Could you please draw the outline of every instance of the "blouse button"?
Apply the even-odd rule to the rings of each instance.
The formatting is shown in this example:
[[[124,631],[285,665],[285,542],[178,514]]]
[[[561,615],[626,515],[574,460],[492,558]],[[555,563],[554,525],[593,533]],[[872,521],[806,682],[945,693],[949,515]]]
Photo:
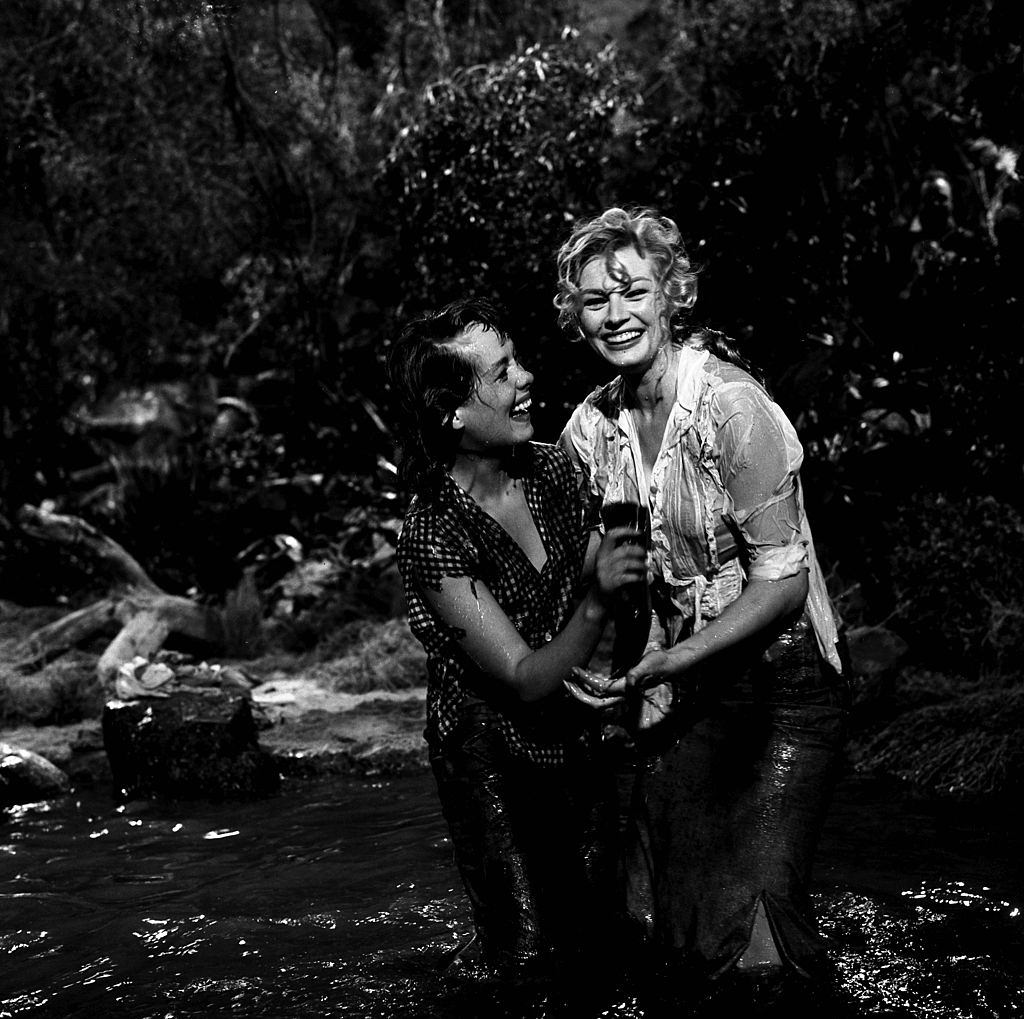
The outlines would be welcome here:
[[[549,631],[548,631],[543,634],[545,642],[550,642],[553,638],[553,634]]]

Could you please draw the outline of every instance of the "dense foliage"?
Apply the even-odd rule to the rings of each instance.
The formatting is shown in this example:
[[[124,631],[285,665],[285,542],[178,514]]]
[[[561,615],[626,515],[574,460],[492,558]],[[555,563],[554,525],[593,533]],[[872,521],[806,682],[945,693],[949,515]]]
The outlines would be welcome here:
[[[119,536],[170,587],[220,594],[277,534],[336,551],[353,537],[351,515],[374,492],[380,521],[395,516],[386,461],[393,456],[381,356],[400,316],[470,291],[503,300],[538,379],[540,437],[550,438],[601,371],[554,328],[552,252],[573,221],[610,204],[651,204],[679,221],[702,270],[701,314],[739,339],[798,425],[806,445],[805,487],[837,591],[861,590],[857,620],[878,621],[899,607],[909,636],[928,632],[935,608],[924,600],[915,622],[913,587],[891,573],[943,540],[943,506],[990,507],[989,496],[1018,509],[1024,439],[1014,412],[1023,377],[1020,190],[1022,15],[1015,0],[809,0],[763,4],[742,0],[639,0],[634,3],[407,0],[233,2],[9,0],[0,8],[0,259],[7,284],[0,296],[0,597],[51,598],[61,583],[11,524],[19,504],[54,499]],[[922,174],[937,166],[952,185],[954,225],[932,238],[923,226]],[[993,541],[993,510],[960,513],[956,541],[969,548]],[[982,630],[946,648],[969,659]],[[362,540],[370,548],[387,530],[367,522]]]
[[[422,93],[417,120],[402,128],[388,155],[379,186],[387,208],[393,210],[399,270],[405,283],[399,310],[411,313],[471,293],[500,295],[525,356],[541,367],[541,395],[551,392],[542,383],[546,370],[556,370],[560,383],[579,377],[580,357],[570,354],[555,325],[551,302],[553,291],[553,254],[575,218],[616,200],[640,106],[637,75],[617,61],[611,48],[593,53],[569,32],[560,43],[545,47],[534,45],[507,61],[468,69]],[[563,390],[545,423],[552,428],[563,422],[572,389]]]

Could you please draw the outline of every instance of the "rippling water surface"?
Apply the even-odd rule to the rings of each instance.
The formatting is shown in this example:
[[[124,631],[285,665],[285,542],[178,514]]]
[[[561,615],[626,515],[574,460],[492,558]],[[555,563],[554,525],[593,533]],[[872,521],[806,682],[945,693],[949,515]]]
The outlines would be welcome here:
[[[289,1016],[386,1017],[653,1017],[655,1013],[628,984],[603,998],[489,984],[469,969],[442,978],[439,968],[471,931],[429,776],[378,782],[335,781],[294,786],[279,798],[254,805],[134,804],[118,808],[101,792],[0,813],[0,1016],[102,1017]],[[1010,817],[952,806],[923,804],[861,780],[842,785],[819,852],[816,901],[823,927],[834,944],[838,977],[835,997],[818,1014],[899,1017],[1005,1017],[1024,1014],[1024,843]],[[769,1015],[791,1013],[784,991],[749,980],[724,988],[718,997],[693,1004],[686,1014]]]

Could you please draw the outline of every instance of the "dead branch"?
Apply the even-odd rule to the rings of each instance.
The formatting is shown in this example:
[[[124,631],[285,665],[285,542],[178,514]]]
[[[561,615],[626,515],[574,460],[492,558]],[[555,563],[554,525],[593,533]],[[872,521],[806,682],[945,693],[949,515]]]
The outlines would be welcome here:
[[[41,540],[68,546],[102,563],[112,573],[112,578],[131,587],[160,593],[160,588],[153,582],[140,564],[119,544],[79,517],[56,514],[45,509],[26,505],[19,511],[18,522],[26,533]]]
[[[218,610],[198,604],[186,598],[166,593],[151,579],[141,565],[118,543],[79,517],[56,514],[42,508],[26,506],[19,511],[19,520],[25,532],[41,540],[65,545],[101,564],[110,575],[111,587],[106,597],[33,632],[18,651],[18,668],[28,669],[103,631],[113,621],[121,622],[121,629],[98,660],[97,673],[103,688],[111,689],[119,667],[138,655],[147,658],[156,653],[170,634],[178,633],[214,646],[222,646],[224,639],[223,619]]]
[[[117,617],[117,599],[107,598],[84,608],[74,611],[59,619],[36,630],[24,640],[17,652],[16,668],[23,672],[34,669],[71,647],[75,646],[103,629]]]

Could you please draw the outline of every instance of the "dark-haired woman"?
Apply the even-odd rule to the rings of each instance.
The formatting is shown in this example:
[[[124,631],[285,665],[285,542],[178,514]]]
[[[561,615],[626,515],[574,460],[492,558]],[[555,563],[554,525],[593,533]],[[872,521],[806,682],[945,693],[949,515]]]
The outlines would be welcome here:
[[[486,961],[503,973],[542,971],[570,958],[605,933],[613,917],[615,819],[610,775],[600,776],[593,713],[582,709],[564,690],[572,668],[586,663],[600,639],[612,595],[623,585],[644,578],[644,553],[623,541],[634,533],[622,528],[608,534],[596,550],[592,580],[578,605],[574,603],[588,546],[570,459],[558,447],[531,442],[531,375],[518,361],[515,348],[492,306],[482,301],[464,301],[408,324],[388,360],[391,384],[401,406],[402,474],[414,494],[399,540],[398,559],[408,602],[411,629],[428,652],[427,739],[442,806]]]
[[[559,318],[620,374],[576,409],[560,440],[573,458],[585,497],[597,504],[638,498],[649,509],[651,524],[650,590],[654,616],[650,649],[626,675],[609,679],[578,671],[575,692],[592,705],[632,699],[637,705],[641,758],[632,806],[627,865],[629,910],[667,961],[714,977],[736,966],[781,965],[807,975],[824,956],[808,893],[812,856],[829,797],[842,741],[845,695],[834,618],[813,547],[798,476],[803,451],[791,424],[726,338],[712,330],[687,328],[697,285],[674,222],[646,210],[612,210],[578,225],[558,254]]]

